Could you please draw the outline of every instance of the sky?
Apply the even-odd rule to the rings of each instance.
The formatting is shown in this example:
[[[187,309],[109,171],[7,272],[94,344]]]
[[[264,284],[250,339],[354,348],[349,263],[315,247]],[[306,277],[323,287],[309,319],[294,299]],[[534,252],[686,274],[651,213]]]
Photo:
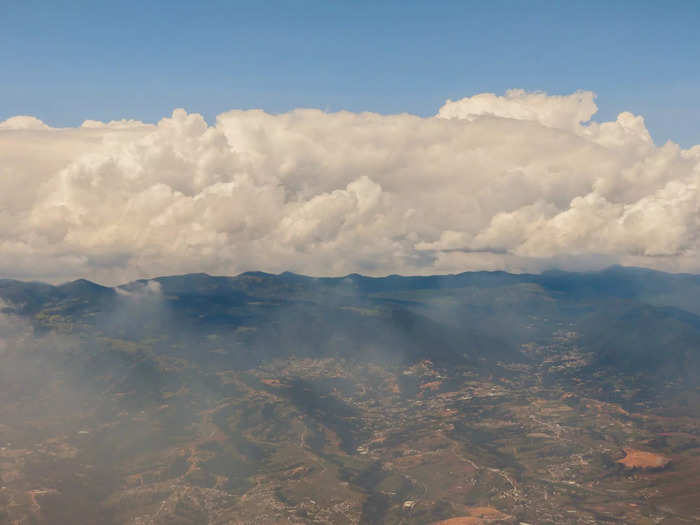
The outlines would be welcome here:
[[[202,114],[210,123],[219,113],[232,109],[260,108],[275,114],[299,107],[430,116],[446,101],[484,92],[502,93],[514,88],[560,94],[586,89],[598,94],[599,120],[609,120],[624,110],[643,115],[654,139],[659,145],[670,139],[686,147],[700,142],[700,108],[697,97],[700,74],[700,8],[696,1],[458,1],[421,2],[415,1],[178,1],[121,2],[2,0],[0,26],[4,44],[0,47],[0,119],[29,113],[55,127],[77,125],[86,119],[107,121],[126,117],[154,123],[177,107]]]
[[[700,10],[695,2],[179,2],[22,2],[0,3],[0,255],[0,277],[57,281],[84,277],[111,285],[142,277],[201,271],[229,275],[249,270],[292,271],[314,275],[432,274],[476,270],[540,271],[551,268],[590,269],[616,263],[700,274],[700,107],[697,103],[700,55]]]

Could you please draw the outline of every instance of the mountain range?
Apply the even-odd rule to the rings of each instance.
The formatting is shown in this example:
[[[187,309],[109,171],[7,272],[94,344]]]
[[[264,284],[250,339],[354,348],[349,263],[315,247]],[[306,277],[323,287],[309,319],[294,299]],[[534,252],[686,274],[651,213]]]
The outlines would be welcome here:
[[[700,276],[615,266],[598,272],[523,274],[468,272],[455,275],[317,278],[289,273],[248,272],[232,277],[192,274],[144,279],[109,288],[83,279],[57,285],[0,279],[0,385],[0,476],[0,523],[428,523],[461,518],[463,523],[592,523],[604,519],[615,522],[620,500],[629,503],[619,523],[674,523],[700,515],[697,486],[679,481],[699,466],[697,430],[700,419]],[[663,469],[628,472],[621,464],[626,449],[664,456]]]

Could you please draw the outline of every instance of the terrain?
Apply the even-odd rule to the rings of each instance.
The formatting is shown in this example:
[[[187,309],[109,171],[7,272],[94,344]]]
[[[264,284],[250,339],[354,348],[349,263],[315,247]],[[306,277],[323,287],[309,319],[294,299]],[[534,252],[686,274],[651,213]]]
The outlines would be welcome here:
[[[632,268],[614,267],[591,273],[546,272],[538,275],[479,272],[427,277],[362,277],[323,278],[251,272],[230,278],[196,274],[142,280],[111,288],[83,280],[57,285],[0,279],[0,524],[103,523],[107,524],[342,523],[544,524],[619,523],[674,525],[700,522],[700,277]]]

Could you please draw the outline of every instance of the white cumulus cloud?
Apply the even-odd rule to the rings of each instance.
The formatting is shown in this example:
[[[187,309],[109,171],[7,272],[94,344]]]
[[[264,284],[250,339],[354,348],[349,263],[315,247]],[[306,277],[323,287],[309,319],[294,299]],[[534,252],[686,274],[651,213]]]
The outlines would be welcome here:
[[[533,271],[583,260],[633,264],[670,270],[699,271],[700,146],[685,150],[670,142],[660,147],[653,144],[642,117],[622,112],[614,122],[590,122],[597,109],[592,92],[578,92],[561,97],[512,89],[503,96],[485,93],[446,103],[433,118],[299,109],[275,116],[259,110],[224,112],[209,126],[200,115],[178,110],[154,125],[132,120],[108,122],[86,121],[78,128],[51,128],[34,117],[17,116],[0,123],[0,276],[60,280],[83,276],[112,284],[139,277],[195,271],[230,274],[246,270],[295,271],[319,275],[453,272],[474,269]]]

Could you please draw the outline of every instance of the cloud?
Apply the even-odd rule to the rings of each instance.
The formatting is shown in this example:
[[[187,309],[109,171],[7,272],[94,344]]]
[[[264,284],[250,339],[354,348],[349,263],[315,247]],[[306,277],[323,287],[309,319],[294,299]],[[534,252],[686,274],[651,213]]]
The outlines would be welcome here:
[[[0,130],[32,130],[42,129],[40,130],[50,129],[50,127],[40,120],[32,116],[25,116],[20,116],[12,117],[0,123]]]
[[[484,93],[454,101],[448,100],[438,112],[438,117],[445,118],[456,118],[473,120],[481,116],[491,116],[538,122],[544,126],[577,132],[582,130],[582,123],[588,122],[597,111],[597,107],[594,101],[595,96],[592,92],[580,91],[568,96],[551,96],[541,92],[529,93],[523,90],[513,89],[506,92],[505,96],[499,96],[489,93]]]
[[[590,122],[597,109],[591,92],[559,96],[512,90],[501,96],[486,93],[446,103],[434,118],[300,109],[274,116],[259,110],[223,112],[210,127],[201,116],[178,109],[155,125],[129,120],[106,123],[87,121],[79,128],[50,128],[32,117],[13,117],[0,125],[0,276],[61,280],[79,276],[113,284],[140,277],[195,271],[230,274],[251,269],[295,271],[318,275],[456,272],[471,269],[541,270],[550,266],[602,260],[671,270],[700,271],[698,260],[700,146],[685,150],[672,143],[655,147],[641,117],[622,112],[614,122]]]

